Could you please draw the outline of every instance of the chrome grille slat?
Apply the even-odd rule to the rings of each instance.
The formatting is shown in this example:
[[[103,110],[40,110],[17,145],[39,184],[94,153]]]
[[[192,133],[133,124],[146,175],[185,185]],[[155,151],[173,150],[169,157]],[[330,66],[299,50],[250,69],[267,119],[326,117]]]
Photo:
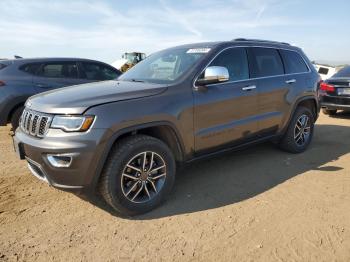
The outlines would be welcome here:
[[[49,115],[42,113],[30,110],[26,108],[23,113],[20,120],[20,126],[23,131],[32,136],[33,136],[41,138],[45,136],[48,130],[51,123],[52,117]]]

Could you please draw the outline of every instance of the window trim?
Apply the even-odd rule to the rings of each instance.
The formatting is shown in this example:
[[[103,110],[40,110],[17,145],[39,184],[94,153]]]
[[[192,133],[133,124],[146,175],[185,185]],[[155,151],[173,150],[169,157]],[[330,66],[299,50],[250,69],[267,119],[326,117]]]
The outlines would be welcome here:
[[[265,48],[276,49],[277,51],[281,50],[285,50],[295,52],[300,55],[307,66],[308,70],[307,72],[297,73],[288,74],[284,73],[283,75],[278,75],[261,77],[251,78],[243,80],[229,81],[224,82],[220,83],[208,84],[207,86],[219,85],[233,83],[238,83],[253,80],[257,80],[262,79],[279,77],[284,76],[290,76],[302,74],[306,74],[311,72],[311,70],[305,58],[296,51],[291,49],[278,47],[263,46],[257,45],[236,45],[238,46],[233,46],[227,47],[219,51],[206,65],[195,77],[192,86],[195,91],[197,88],[195,84],[198,79],[198,78],[206,69],[218,55],[219,55],[224,51],[228,49],[235,48],[245,48],[247,53],[247,48],[252,47]],[[283,66],[284,66],[283,61],[281,57]],[[249,66],[249,62],[248,60],[248,64]]]

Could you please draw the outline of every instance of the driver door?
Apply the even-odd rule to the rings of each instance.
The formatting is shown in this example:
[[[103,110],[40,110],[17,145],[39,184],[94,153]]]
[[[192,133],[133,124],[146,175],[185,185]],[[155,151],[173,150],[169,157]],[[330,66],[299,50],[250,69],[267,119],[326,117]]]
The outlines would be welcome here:
[[[219,147],[223,147],[240,144],[246,142],[255,138],[258,128],[258,93],[256,89],[257,84],[256,80],[250,80],[248,62],[246,49],[241,47],[229,48],[220,53],[208,66],[216,66],[227,67],[229,74],[229,80],[226,82],[211,84],[194,89],[194,119],[195,149],[196,153],[215,150]]]

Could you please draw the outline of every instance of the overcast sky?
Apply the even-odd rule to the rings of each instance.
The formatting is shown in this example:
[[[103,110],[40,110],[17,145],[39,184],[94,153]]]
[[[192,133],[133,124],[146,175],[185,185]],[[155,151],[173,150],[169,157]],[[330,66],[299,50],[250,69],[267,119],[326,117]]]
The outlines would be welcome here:
[[[116,61],[124,51],[140,51],[150,53],[168,47],[185,43],[208,41],[227,40],[240,37],[267,39],[288,42],[302,47],[311,59],[350,63],[350,1],[346,0],[321,1],[285,0],[276,1],[272,0],[184,0],[171,1],[167,0],[100,1],[30,0],[0,0],[0,57],[11,58],[15,54],[27,57],[57,56],[90,58],[110,62]]]

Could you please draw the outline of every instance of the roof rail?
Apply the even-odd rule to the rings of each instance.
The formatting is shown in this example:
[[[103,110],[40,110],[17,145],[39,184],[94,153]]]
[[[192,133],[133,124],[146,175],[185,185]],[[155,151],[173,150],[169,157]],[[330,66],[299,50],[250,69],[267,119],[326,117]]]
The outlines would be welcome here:
[[[256,39],[251,39],[241,38],[237,38],[232,40],[233,41],[249,41],[254,42],[252,41],[256,42],[271,43],[279,44],[290,45],[289,43],[284,42],[272,41],[268,40]]]

